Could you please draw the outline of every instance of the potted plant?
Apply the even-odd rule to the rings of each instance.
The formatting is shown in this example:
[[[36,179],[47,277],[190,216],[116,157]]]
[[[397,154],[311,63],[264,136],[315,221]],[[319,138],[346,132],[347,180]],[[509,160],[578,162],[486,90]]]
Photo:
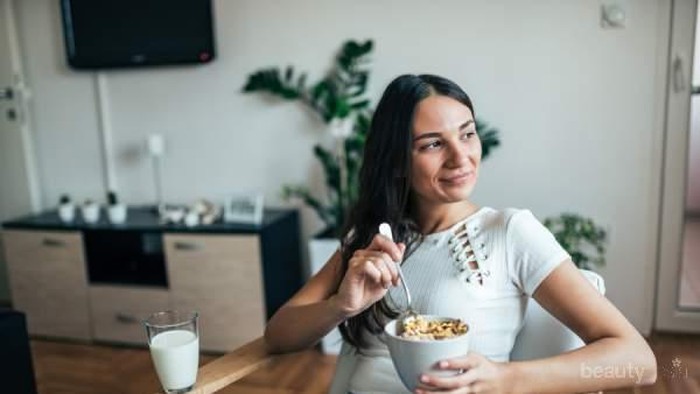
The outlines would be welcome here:
[[[109,191],[107,194],[107,212],[109,220],[113,224],[122,224],[126,221],[127,213],[127,206],[119,201],[117,194],[113,191]]]
[[[558,216],[545,219],[544,224],[553,234],[562,247],[570,254],[575,265],[579,268],[593,270],[597,267],[601,267],[605,265],[605,255],[607,239],[607,235],[606,231],[595,223],[592,219],[571,213],[564,213]]]
[[[84,221],[89,224],[96,223],[99,219],[100,213],[99,204],[90,199],[86,199],[81,208],[81,213]]]
[[[69,223],[73,221],[75,216],[75,206],[72,201],[69,195],[63,193],[59,200],[58,211],[58,215],[61,221],[65,223]]]

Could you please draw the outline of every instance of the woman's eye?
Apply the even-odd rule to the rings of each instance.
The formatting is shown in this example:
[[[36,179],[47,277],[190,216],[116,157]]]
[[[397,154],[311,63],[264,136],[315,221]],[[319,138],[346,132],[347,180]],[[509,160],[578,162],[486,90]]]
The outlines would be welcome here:
[[[441,142],[437,140],[421,146],[420,149],[422,151],[435,149],[440,147],[441,146]]]
[[[466,140],[471,138],[476,135],[476,133],[472,131],[468,132],[466,132],[462,134],[461,138],[463,139],[461,140]]]

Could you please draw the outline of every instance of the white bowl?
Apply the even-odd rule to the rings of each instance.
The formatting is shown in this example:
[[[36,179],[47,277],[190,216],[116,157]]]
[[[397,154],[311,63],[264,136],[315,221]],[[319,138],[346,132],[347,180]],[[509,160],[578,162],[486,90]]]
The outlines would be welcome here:
[[[412,391],[418,387],[421,374],[428,374],[442,376],[450,376],[458,372],[450,370],[442,370],[437,367],[438,362],[447,359],[464,356],[468,353],[470,346],[471,328],[468,324],[466,333],[449,339],[431,340],[415,340],[403,338],[396,334],[396,320],[392,320],[384,327],[384,337],[394,365],[403,384]],[[426,315],[421,315],[427,320],[454,320],[445,317]]]

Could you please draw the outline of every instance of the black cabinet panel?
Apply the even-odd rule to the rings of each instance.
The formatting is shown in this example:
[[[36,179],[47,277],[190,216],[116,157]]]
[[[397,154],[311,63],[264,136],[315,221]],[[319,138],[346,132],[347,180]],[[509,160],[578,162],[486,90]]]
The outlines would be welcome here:
[[[168,287],[162,239],[162,233],[158,232],[95,230],[87,230],[83,232],[84,248],[88,265],[88,273],[90,283],[137,285]]]

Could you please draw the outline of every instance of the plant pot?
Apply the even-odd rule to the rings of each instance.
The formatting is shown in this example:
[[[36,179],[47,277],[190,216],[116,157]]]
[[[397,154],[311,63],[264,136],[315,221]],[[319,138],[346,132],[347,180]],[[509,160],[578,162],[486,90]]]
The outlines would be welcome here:
[[[126,221],[127,215],[127,206],[124,204],[117,204],[108,206],[107,211],[108,216],[109,220],[112,224],[122,224]]]
[[[193,227],[198,225],[199,223],[199,215],[198,213],[194,211],[190,211],[185,215],[184,220],[184,224],[188,227]]]
[[[310,265],[307,271],[307,280],[321,269],[340,246],[339,240],[334,238],[312,238],[309,242],[309,255]],[[320,342],[322,351],[326,354],[339,354],[342,340],[339,330],[335,328],[325,336]]]
[[[96,223],[99,219],[100,213],[99,204],[88,204],[81,207],[81,212],[83,219],[86,223],[91,223],[89,224]]]
[[[60,204],[58,207],[58,215],[61,221],[65,223],[69,223],[73,221],[75,217],[75,213],[76,207],[71,203],[66,204]]]

